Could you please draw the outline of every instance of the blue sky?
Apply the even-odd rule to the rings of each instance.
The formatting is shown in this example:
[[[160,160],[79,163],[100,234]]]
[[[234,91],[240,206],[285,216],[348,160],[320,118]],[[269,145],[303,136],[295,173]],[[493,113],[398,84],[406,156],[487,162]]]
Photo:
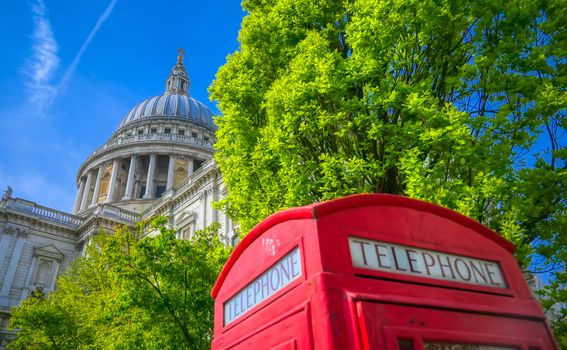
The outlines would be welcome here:
[[[116,128],[129,109],[144,99],[163,92],[165,81],[176,60],[178,47],[183,47],[186,53],[185,63],[192,82],[191,95],[217,111],[213,102],[209,102],[207,89],[220,66],[224,64],[227,55],[238,49],[237,36],[243,14],[239,0],[184,1],[84,0],[80,1],[34,0],[23,1],[9,0],[0,3],[0,124],[0,191],[10,185],[14,190],[13,196],[27,199],[57,209],[71,211],[76,191],[75,180],[76,170],[93,150],[104,143]]]

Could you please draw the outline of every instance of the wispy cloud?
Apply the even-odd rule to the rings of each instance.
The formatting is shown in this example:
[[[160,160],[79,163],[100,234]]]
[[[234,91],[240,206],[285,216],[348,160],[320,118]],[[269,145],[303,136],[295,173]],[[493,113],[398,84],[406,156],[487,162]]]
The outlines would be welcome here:
[[[102,15],[98,18],[95,25],[81,46],[79,50],[75,56],[71,64],[67,69],[65,73],[63,78],[57,88],[57,93],[62,91],[66,88],[80,61],[84,53],[94,37],[101,27],[103,23],[107,20],[115,6],[118,0],[111,0],[110,4],[106,8]]]
[[[43,0],[37,0],[31,7],[34,25],[34,31],[32,37],[32,58],[26,63],[31,69],[26,71],[29,80],[26,80],[26,85],[30,93],[30,99],[33,105],[41,109],[50,104],[52,99],[57,90],[51,82],[54,73],[58,68],[60,60],[58,56],[58,45],[53,34],[49,20],[47,16],[47,10]]]
[[[59,84],[54,84],[52,80],[54,74],[59,67],[60,59],[58,55],[58,44],[55,39],[47,13],[47,9],[43,0],[36,0],[31,6],[33,16],[34,30],[32,37],[32,58],[27,62],[27,66],[31,66],[31,70],[25,70],[29,79],[26,84],[30,95],[30,100],[33,106],[40,112],[48,108],[59,93],[65,89],[72,77],[84,53],[95,36],[112,12],[118,0],[111,0],[103,13],[98,19],[69,66],[66,70]]]

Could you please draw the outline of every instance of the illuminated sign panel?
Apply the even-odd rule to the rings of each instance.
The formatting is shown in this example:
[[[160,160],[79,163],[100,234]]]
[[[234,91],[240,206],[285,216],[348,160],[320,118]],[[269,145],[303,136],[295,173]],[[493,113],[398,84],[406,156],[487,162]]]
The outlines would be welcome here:
[[[299,247],[296,247],[289,253],[279,260],[273,265],[254,280],[239,291],[231,298],[224,303],[224,324],[225,326],[247,313],[248,311],[280,290],[302,275],[301,264],[301,259]]]
[[[507,287],[501,268],[497,262],[477,259],[469,257],[444,253],[430,250],[353,237],[349,237],[349,243],[353,266],[360,268],[397,273],[441,280],[446,280],[477,285],[503,288]]]

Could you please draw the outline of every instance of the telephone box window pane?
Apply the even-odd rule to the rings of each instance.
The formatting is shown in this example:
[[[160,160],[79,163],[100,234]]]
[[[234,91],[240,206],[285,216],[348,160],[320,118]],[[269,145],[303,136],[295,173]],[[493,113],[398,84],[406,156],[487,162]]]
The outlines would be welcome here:
[[[408,339],[399,339],[398,342],[398,349],[401,350],[412,350],[414,349],[413,345],[413,341]]]
[[[457,344],[453,343],[431,342],[425,342],[424,345],[425,350],[518,350],[518,347],[494,346],[490,345],[470,344]]]

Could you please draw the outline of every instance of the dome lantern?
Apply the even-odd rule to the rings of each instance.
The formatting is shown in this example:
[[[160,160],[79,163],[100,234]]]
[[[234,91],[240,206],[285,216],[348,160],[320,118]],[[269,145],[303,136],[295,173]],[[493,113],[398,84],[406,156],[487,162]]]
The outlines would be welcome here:
[[[165,119],[188,121],[206,128],[214,132],[215,128],[213,120],[213,113],[209,108],[199,101],[193,98],[189,95],[190,81],[183,63],[185,51],[180,47],[176,63],[166,81],[165,94],[152,97],[143,101],[130,110],[130,111],[122,121],[117,132],[121,133],[123,128],[140,121],[145,120],[167,118]]]
[[[176,64],[173,68],[166,82],[166,95],[170,94],[189,95],[190,80],[188,76],[185,68],[183,64],[184,55],[185,53],[183,49],[179,47],[178,52],[178,60]]]

